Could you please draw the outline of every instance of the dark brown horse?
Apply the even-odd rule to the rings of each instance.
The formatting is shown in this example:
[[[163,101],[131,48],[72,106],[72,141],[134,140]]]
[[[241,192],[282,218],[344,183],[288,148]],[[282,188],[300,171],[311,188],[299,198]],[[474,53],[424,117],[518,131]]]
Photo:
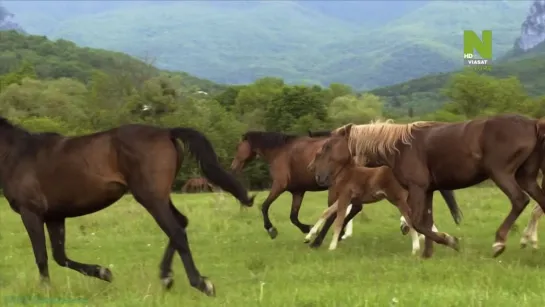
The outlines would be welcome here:
[[[181,189],[183,193],[196,193],[206,191],[213,192],[215,189],[213,185],[209,183],[207,179],[202,177],[198,177],[200,178],[189,178]]]
[[[107,281],[112,281],[112,274],[108,268],[94,264],[79,263],[67,257],[65,250],[65,219],[93,213],[108,207],[128,192],[148,211],[169,238],[167,251],[176,249],[181,258],[191,285],[207,295],[215,295],[214,286],[208,279],[200,274],[193,260],[185,228],[189,220],[173,206],[170,196],[171,186],[183,160],[182,151],[178,140],[183,141],[197,160],[206,177],[233,195],[244,205],[252,206],[253,199],[239,182],[221,167],[212,146],[206,137],[199,132],[189,128],[161,128],[145,125],[126,125],[113,129],[88,135],[73,137],[65,137],[55,133],[31,133],[0,117],[0,182],[5,196],[13,210],[19,214],[28,233],[42,281],[49,283],[48,261],[44,229],[44,223],[49,233],[54,260],[61,266],[70,268],[83,274]],[[162,266],[161,275],[163,279],[170,278],[170,269]],[[173,284],[170,279],[167,286]]]
[[[328,189],[317,184],[313,173],[308,170],[307,166],[328,137],[314,137],[291,135],[275,132],[247,131],[237,146],[237,151],[231,165],[231,169],[235,171],[241,171],[246,163],[258,156],[262,157],[269,165],[269,171],[273,181],[269,194],[262,205],[262,211],[264,222],[264,227],[272,238],[276,237],[277,231],[270,221],[268,213],[270,206],[283,192],[288,191],[292,194],[292,203],[290,217],[291,222],[305,234],[310,231],[311,226],[300,222],[298,216],[304,194],[308,191],[323,191]],[[442,191],[450,196],[444,198],[452,212],[456,212],[455,219],[459,219],[459,210],[451,191]],[[319,247],[334,218],[333,216],[330,224],[326,224],[311,246]],[[352,209],[347,217],[348,221],[360,211],[364,204],[357,202],[352,202]]]
[[[431,257],[433,250],[433,241],[456,249],[458,245],[457,239],[445,233],[437,233],[431,230],[433,219],[432,203],[433,191],[439,189],[460,189],[469,187],[490,178],[509,198],[512,206],[510,212],[496,232],[496,239],[493,245],[493,255],[498,256],[504,251],[507,234],[530,200],[526,192],[538,203],[541,208],[545,210],[545,193],[538,185],[537,178],[543,156],[545,133],[545,120],[532,119],[519,115],[499,115],[487,118],[455,123],[425,122],[417,122],[409,124],[394,124],[390,122],[381,122],[364,125],[349,124],[335,130],[332,134],[347,137],[352,154],[363,165],[386,165],[392,168],[397,179],[409,192],[408,202],[412,210],[410,219],[414,228],[426,236],[423,257]]]

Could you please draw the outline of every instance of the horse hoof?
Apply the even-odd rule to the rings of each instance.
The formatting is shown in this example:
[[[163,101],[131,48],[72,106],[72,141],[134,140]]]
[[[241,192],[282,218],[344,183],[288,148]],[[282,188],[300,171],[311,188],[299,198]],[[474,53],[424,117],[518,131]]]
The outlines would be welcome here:
[[[108,282],[112,282],[113,278],[113,274],[112,273],[108,268],[102,267],[99,270],[99,275],[98,277],[103,280]]]
[[[172,276],[168,276],[161,279],[161,284],[162,282],[163,286],[166,290],[170,290],[172,287],[174,283],[174,280]]]
[[[505,244],[500,242],[496,242],[495,244],[494,242],[492,249],[493,247],[493,257],[497,257],[503,253],[505,249]]]
[[[214,286],[212,282],[206,277],[202,277],[201,286],[200,290],[205,294],[210,297],[215,297],[216,295],[215,287]]]
[[[278,233],[277,229],[274,227],[272,227],[267,230],[267,231],[271,239],[275,239],[277,237]]]
[[[41,277],[40,280],[40,286],[46,288],[46,289],[50,287],[51,286],[50,279],[49,277]]]
[[[401,225],[400,228],[402,235],[404,235],[408,234],[409,230],[410,232],[410,227],[406,225]]]
[[[310,247],[314,249],[316,249],[320,247],[321,246],[321,242],[318,242],[314,241],[314,242],[310,244]]]
[[[449,245],[455,250],[459,252],[460,251],[460,247],[459,240],[457,237],[449,237]]]
[[[304,225],[302,226],[301,226],[300,230],[301,228],[301,230],[304,234],[308,234],[310,232],[311,228],[311,226],[309,225]]]

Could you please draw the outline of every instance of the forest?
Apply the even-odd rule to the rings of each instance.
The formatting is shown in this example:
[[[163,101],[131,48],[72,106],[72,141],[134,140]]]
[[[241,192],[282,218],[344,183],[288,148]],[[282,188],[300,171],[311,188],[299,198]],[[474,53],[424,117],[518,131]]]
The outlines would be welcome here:
[[[68,135],[91,133],[129,123],[145,123],[168,127],[182,126],[195,128],[201,131],[211,140],[223,164],[228,167],[235,152],[237,142],[246,130],[274,131],[297,134],[306,134],[307,130],[330,129],[349,122],[362,124],[377,118],[392,118],[398,122],[425,120],[456,121],[490,114],[514,112],[536,117],[545,116],[545,98],[529,91],[517,76],[501,77],[465,71],[453,74],[435,91],[444,97],[444,101],[436,101],[432,112],[416,112],[399,100],[397,108],[391,105],[392,97],[383,92],[358,92],[346,84],[333,83],[328,86],[291,85],[278,78],[265,77],[245,85],[221,85],[183,73],[161,70],[154,67],[152,60],[136,59],[121,53],[89,48],[81,48],[66,40],[51,41],[41,36],[28,36],[12,31],[0,32],[0,114],[25,128],[35,132],[52,131]],[[270,183],[267,169],[262,162],[256,161],[248,166],[241,178],[252,189],[267,189]],[[201,174],[192,159],[186,159],[173,189],[177,191],[186,179]]]

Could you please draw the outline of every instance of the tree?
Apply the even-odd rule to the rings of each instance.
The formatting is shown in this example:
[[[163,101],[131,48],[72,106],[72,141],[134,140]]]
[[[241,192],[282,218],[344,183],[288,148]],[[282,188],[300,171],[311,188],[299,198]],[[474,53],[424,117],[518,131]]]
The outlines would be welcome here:
[[[358,124],[364,124],[381,116],[382,114],[382,102],[379,97],[369,93],[367,93],[359,97],[352,95],[347,95],[335,98],[331,103],[328,110],[329,116],[334,124],[336,126],[340,126],[350,122]]]

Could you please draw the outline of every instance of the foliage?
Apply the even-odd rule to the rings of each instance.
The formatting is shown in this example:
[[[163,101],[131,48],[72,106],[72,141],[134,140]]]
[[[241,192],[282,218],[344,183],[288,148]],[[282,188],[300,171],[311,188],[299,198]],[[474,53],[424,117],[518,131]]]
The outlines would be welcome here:
[[[372,93],[383,98],[386,102],[386,108],[394,112],[402,113],[411,107],[416,108],[416,114],[421,115],[435,111],[443,105],[448,102],[448,97],[445,96],[442,90],[454,76],[465,71],[472,71],[468,68],[463,71],[458,71],[436,75],[432,75],[391,86],[376,89],[369,91]],[[496,78],[504,78],[513,77],[518,79],[527,93],[533,97],[537,97],[541,95],[545,92],[545,55],[533,55],[535,56],[494,64],[491,71],[480,72],[480,74]]]
[[[121,54],[106,51],[80,48],[68,41],[52,42],[40,37],[26,36],[11,32],[4,34],[8,41],[0,41],[9,50],[19,50],[23,57],[14,63],[5,60],[0,77],[0,114],[32,131],[53,131],[68,135],[90,133],[129,123],[145,123],[165,127],[183,126],[197,128],[211,140],[222,164],[228,168],[241,135],[248,130],[263,130],[306,135],[307,130],[331,129],[350,122],[363,124],[380,117],[392,118],[399,122],[407,122],[421,119],[426,120],[455,121],[502,112],[513,112],[536,116],[545,116],[545,97],[530,97],[517,77],[500,78],[468,71],[453,75],[438,93],[448,102],[439,110],[424,113],[410,108],[405,112],[397,113],[387,106],[383,98],[373,92],[357,93],[349,86],[335,82],[328,87],[286,84],[281,78],[264,77],[250,84],[219,87],[208,81],[201,82],[185,74],[161,71],[148,64]],[[259,160],[248,164],[242,178],[249,187],[257,189],[269,188],[270,182],[268,169],[264,162]],[[186,159],[175,183],[175,190],[189,177],[200,176],[200,171],[192,159]],[[69,61],[74,69],[57,74]],[[61,46],[73,48],[71,58]],[[404,104],[405,95],[399,95],[398,102]],[[410,88],[400,87],[404,94],[410,93]],[[43,54],[44,46],[48,46],[49,53]],[[384,89],[380,93],[396,93]],[[211,93],[203,92],[202,88],[210,89]]]
[[[267,1],[222,3],[215,1],[188,1],[72,2],[68,4],[62,1],[49,3],[14,1],[5,4],[16,16],[18,22],[29,32],[50,37],[68,39],[83,45],[121,51],[140,57],[154,57],[159,67],[184,71],[222,83],[245,84],[266,76],[279,76],[289,84],[298,83],[327,85],[332,82],[346,83],[360,90],[393,84],[429,74],[454,70],[461,66],[461,29],[494,30],[494,56],[498,57],[510,50],[528,11],[529,3],[522,1],[472,1],[469,9],[465,1],[345,1]]]

